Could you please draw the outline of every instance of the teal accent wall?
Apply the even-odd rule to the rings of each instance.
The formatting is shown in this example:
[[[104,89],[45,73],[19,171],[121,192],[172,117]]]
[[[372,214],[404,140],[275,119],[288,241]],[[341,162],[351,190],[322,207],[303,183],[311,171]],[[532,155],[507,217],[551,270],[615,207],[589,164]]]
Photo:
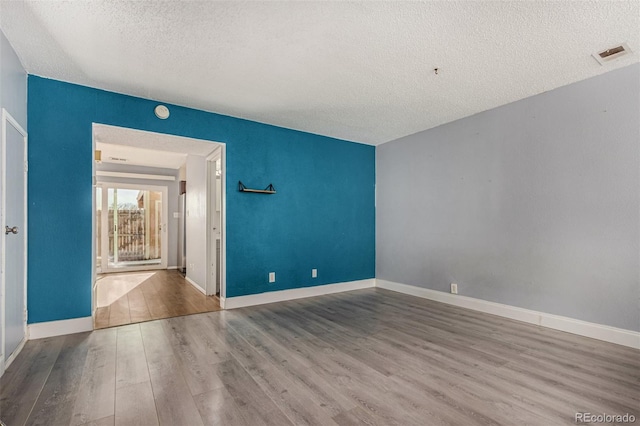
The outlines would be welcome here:
[[[28,83],[29,181],[29,244],[28,297],[29,323],[91,316],[92,138],[92,122],[215,141],[225,143],[227,148],[227,297],[371,278],[375,277],[375,147],[272,126],[198,110],[169,105],[172,115],[166,120],[156,119],[153,110],[157,102],[29,75]],[[236,189],[239,180],[249,187],[261,188],[272,182],[277,190],[275,195],[241,193]],[[268,284],[269,271],[276,271],[277,283]],[[311,279],[311,268],[318,268],[318,278]]]

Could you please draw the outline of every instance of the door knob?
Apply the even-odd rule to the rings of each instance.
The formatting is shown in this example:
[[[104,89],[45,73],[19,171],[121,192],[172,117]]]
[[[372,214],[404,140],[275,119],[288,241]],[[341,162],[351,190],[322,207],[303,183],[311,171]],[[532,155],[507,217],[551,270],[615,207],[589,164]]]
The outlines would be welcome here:
[[[5,226],[5,235],[7,235],[11,233],[16,234],[18,234],[18,227],[16,226],[13,227]]]

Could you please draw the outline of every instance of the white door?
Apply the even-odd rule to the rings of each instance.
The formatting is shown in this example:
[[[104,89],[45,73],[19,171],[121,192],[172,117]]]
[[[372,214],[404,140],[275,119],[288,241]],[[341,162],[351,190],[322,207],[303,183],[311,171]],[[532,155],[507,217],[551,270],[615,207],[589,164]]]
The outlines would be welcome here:
[[[0,175],[2,192],[1,199],[1,246],[2,324],[2,363],[6,368],[15,357],[25,342],[26,334],[26,290],[27,258],[26,254],[27,240],[26,228],[27,194],[27,134],[7,111],[2,109],[2,171]]]
[[[101,246],[97,250],[96,263],[101,265],[100,269],[103,273],[167,268],[168,237],[166,220],[167,214],[167,204],[162,201],[167,199],[168,187],[118,183],[99,183],[96,196],[101,195],[101,201],[96,200],[96,225],[102,228],[96,231],[96,246]]]

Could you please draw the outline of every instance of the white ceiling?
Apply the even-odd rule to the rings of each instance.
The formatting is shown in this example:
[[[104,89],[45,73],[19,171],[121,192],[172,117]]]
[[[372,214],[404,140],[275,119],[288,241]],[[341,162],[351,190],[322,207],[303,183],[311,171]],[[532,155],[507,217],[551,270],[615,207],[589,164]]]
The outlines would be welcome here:
[[[152,150],[132,147],[131,146],[100,143],[96,143],[95,149],[101,152],[101,162],[106,163],[154,167],[174,169],[178,169],[186,163],[186,154],[181,154],[163,151]]]
[[[29,73],[330,136],[372,144],[378,144],[640,61],[640,1],[525,1],[495,2],[481,1],[381,2],[270,1],[260,2],[229,1],[149,2],[119,1],[65,2],[0,1],[0,25]],[[635,53],[605,66],[599,65],[590,54],[626,41]]]
[[[96,150],[100,150],[102,162],[107,163],[178,169],[186,162],[187,154],[203,156],[207,156],[215,150],[219,145],[206,141],[183,137],[99,124],[94,124],[93,129]]]

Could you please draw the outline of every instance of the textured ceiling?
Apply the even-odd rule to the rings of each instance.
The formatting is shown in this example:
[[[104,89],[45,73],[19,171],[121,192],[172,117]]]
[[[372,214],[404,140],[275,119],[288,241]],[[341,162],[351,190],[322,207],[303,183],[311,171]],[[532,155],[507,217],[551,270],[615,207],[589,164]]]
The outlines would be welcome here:
[[[530,1],[488,2],[480,1],[384,2],[220,2],[216,1],[168,2],[100,1],[84,2],[29,2],[0,1],[0,25],[29,73],[330,136],[367,143],[378,144],[640,61],[640,1]],[[601,67],[590,54],[626,41],[635,53]]]
[[[136,130],[113,126],[98,124],[94,124],[93,130],[96,149],[102,151],[102,161],[106,163],[113,163],[178,169],[185,163],[187,154],[206,156],[213,152],[218,146],[206,141],[183,137]],[[110,157],[125,158],[126,162],[110,160]]]

